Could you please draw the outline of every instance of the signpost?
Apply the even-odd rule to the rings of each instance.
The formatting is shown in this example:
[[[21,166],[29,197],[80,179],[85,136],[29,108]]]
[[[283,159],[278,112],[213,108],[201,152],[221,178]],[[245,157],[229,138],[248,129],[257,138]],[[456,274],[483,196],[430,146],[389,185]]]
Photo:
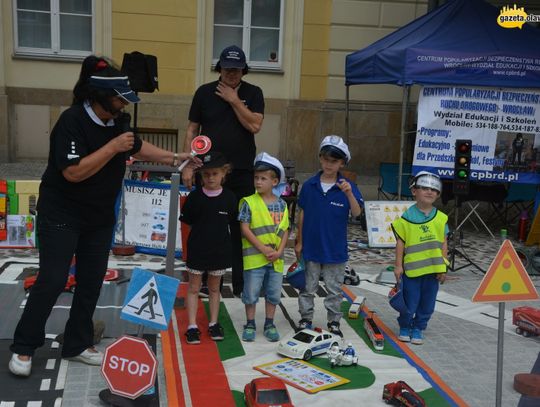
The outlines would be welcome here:
[[[146,341],[141,338],[124,335],[105,349],[104,360],[101,367],[101,371],[108,384],[111,393],[134,399],[138,397],[154,385],[157,369],[157,360],[152,350]]]
[[[539,296],[532,282],[514,248],[512,244],[509,240],[505,240],[501,246],[497,254],[472,298],[472,302],[499,302],[499,307],[497,361],[496,394],[496,407],[501,407],[502,393],[503,346],[504,332],[504,323],[505,301],[518,301],[537,300]]]

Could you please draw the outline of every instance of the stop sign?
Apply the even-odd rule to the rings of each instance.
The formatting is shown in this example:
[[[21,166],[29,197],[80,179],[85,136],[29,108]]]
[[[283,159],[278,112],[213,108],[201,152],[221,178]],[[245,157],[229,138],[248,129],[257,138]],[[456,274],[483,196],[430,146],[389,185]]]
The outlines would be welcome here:
[[[112,393],[133,399],[139,396],[154,385],[157,369],[157,360],[147,341],[141,338],[124,335],[106,348],[103,362],[101,367],[101,371]]]

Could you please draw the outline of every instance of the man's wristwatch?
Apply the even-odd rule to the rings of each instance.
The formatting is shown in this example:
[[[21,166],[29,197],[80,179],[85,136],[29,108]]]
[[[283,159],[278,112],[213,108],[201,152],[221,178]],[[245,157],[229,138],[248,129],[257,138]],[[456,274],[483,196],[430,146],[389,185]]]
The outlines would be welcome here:
[[[173,156],[173,164],[171,164],[175,167],[178,166],[178,157],[179,157],[177,153],[174,153]]]

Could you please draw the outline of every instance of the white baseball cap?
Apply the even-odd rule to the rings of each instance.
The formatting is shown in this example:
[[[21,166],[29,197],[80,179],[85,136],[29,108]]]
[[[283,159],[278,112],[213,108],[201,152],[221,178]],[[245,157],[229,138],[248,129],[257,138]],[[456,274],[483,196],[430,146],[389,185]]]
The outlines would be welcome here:
[[[435,174],[431,173],[427,171],[420,171],[414,178],[409,188],[416,187],[426,187],[430,188],[435,189],[440,193],[442,190],[442,184],[439,176]]]
[[[257,155],[254,161],[254,170],[257,171],[273,170],[276,174],[279,180],[278,186],[273,187],[273,193],[278,197],[282,195],[286,188],[286,180],[284,167],[278,159],[265,152],[262,152]]]
[[[285,175],[285,171],[283,166],[280,161],[276,158],[265,152],[263,152],[258,154],[255,158],[254,163],[254,169],[263,171],[266,170],[273,170],[276,174],[278,178],[280,183],[286,182]]]
[[[347,145],[340,136],[334,135],[327,135],[322,141],[320,145],[320,153],[333,153],[336,158],[342,159],[347,163],[350,161],[351,157],[348,146]]]

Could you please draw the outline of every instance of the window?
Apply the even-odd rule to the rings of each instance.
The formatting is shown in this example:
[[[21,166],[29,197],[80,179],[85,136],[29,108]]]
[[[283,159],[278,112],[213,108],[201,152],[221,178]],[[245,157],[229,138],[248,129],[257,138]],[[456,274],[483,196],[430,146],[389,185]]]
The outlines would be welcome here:
[[[85,56],[93,52],[93,0],[13,0],[14,8],[15,54],[50,56]]]
[[[214,0],[214,26],[213,61],[216,63],[222,50],[229,45],[238,45],[245,51],[249,66],[253,68],[282,69],[282,33],[284,0]]]

